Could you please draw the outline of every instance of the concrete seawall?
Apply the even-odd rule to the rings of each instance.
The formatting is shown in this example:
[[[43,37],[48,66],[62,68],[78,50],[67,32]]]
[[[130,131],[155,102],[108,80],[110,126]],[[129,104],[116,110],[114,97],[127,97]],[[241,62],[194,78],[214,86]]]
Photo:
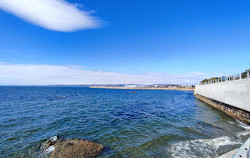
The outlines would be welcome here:
[[[209,84],[201,85],[197,85],[195,88],[194,95],[199,99],[216,108],[221,111],[248,124],[250,124],[250,79],[242,79],[244,80],[239,80],[223,82]]]
[[[248,112],[234,107],[220,102],[214,100],[200,95],[199,94],[195,94],[196,97],[200,100],[210,105],[218,110],[219,110],[234,118],[239,120],[247,124],[248,125],[250,125],[250,113]]]

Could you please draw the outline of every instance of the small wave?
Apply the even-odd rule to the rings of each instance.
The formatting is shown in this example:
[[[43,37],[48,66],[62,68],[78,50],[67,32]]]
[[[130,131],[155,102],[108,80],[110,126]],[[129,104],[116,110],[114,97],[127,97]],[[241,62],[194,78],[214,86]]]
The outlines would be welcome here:
[[[250,130],[245,130],[247,131],[237,132],[236,135],[239,139],[241,136],[245,136],[250,135]]]
[[[250,126],[247,125],[238,120],[236,120],[238,123],[238,125],[247,130],[250,130]]]
[[[192,140],[182,141],[171,145],[170,150],[169,148],[172,157],[192,158],[197,158],[202,157],[207,158],[216,157],[218,156],[217,153],[216,153],[219,148],[219,147],[229,145],[240,144],[240,142],[234,141],[232,141],[229,137],[225,136],[221,136],[223,137],[220,137],[212,139],[202,139]]]
[[[250,135],[250,126],[249,126],[238,120],[236,120],[238,126],[239,126],[245,129],[244,131],[238,132],[236,133],[236,137],[238,138],[242,138],[240,137]]]
[[[239,132],[236,133],[236,136],[239,138],[241,138],[241,136],[245,136],[250,135],[250,126],[247,125],[238,120],[237,121],[238,125],[246,130]]]

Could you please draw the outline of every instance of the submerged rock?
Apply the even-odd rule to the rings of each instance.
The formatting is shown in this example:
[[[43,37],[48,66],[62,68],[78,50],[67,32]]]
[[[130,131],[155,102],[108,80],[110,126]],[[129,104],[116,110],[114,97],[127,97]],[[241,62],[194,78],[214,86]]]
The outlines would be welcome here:
[[[46,142],[41,145],[40,150],[46,155],[51,155],[48,157],[53,158],[92,158],[96,157],[101,154],[104,149],[104,146],[100,144],[91,142],[86,140],[80,139],[72,139],[66,140],[68,139],[59,138],[55,136],[56,137],[52,137],[46,141]]]

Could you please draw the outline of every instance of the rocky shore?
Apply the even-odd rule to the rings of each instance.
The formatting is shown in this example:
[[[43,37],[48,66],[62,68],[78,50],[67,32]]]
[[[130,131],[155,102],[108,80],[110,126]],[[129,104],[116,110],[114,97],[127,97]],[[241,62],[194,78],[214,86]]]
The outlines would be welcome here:
[[[47,141],[42,144],[40,148],[42,155],[43,156],[51,158],[94,158],[98,156],[103,152],[104,148],[104,146],[100,144],[91,142],[83,139],[78,138],[74,139],[66,139],[55,136],[50,138]]]

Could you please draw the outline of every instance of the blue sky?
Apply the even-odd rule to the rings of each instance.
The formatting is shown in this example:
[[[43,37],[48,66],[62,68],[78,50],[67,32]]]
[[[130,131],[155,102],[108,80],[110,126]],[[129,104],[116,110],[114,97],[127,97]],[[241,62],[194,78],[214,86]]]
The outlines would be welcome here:
[[[154,80],[162,83],[174,79],[169,76],[190,76],[188,83],[196,83],[204,77],[213,76],[220,74],[232,74],[241,72],[250,67],[250,9],[250,1],[246,0],[237,1],[233,0],[162,0],[155,1],[151,0],[129,0],[125,1],[121,0],[107,0],[103,1],[95,0],[75,0],[65,1],[51,0],[59,3],[63,2],[62,7],[66,6],[73,7],[66,15],[62,13],[55,16],[51,10],[51,16],[62,20],[54,24],[53,20],[47,23],[45,19],[40,19],[40,16],[34,17],[29,17],[40,11],[50,14],[50,10],[58,9],[60,12],[60,6],[48,3],[48,10],[44,7],[37,11],[32,9],[26,13],[19,12],[14,3],[17,1],[22,1],[22,4],[33,2],[30,0],[14,0],[12,4],[8,4],[0,0],[0,63],[3,67],[7,65],[16,66],[16,72],[20,66],[32,67],[48,65],[49,66],[61,66],[70,67],[77,65],[79,70],[98,72],[110,72],[122,75],[142,75],[141,81],[143,79],[143,75],[151,73],[163,74],[160,80]],[[6,81],[11,79],[21,77],[7,74],[9,72],[1,72],[5,74],[0,81],[0,84],[18,84],[20,80]],[[117,84],[129,80],[124,78],[124,80],[117,80]],[[179,83],[185,83],[184,79],[180,79]],[[34,77],[35,74],[30,73],[30,78]],[[52,77],[44,75],[44,79]],[[85,84],[88,84],[87,80],[83,79]],[[24,81],[19,84],[28,83],[28,81]],[[22,9],[29,5],[24,4]],[[136,79],[130,82],[137,83]],[[41,3],[45,3],[49,0],[45,0]],[[59,83],[67,84],[67,81]],[[50,84],[49,81],[43,84]],[[73,81],[68,84],[74,84]],[[6,67],[4,71],[8,71]]]

